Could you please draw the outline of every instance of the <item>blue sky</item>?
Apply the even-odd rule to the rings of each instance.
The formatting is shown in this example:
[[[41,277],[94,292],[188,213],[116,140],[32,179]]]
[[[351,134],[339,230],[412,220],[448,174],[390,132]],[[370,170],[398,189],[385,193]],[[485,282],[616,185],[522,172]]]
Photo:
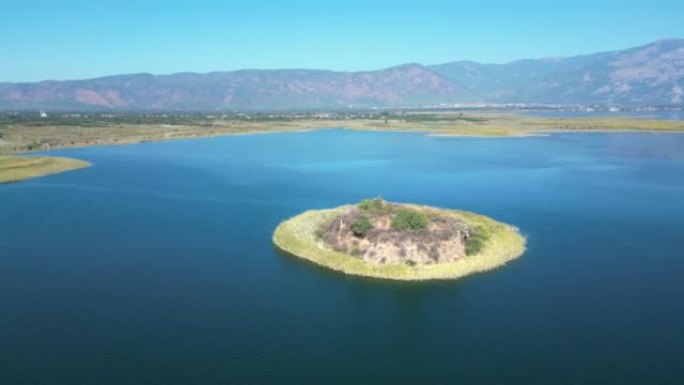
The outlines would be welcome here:
[[[500,63],[519,59],[571,55],[626,48],[665,38],[684,37],[684,1],[510,1],[497,0],[468,2],[432,0],[410,1],[266,1],[254,0],[242,2],[197,0],[186,2],[148,0],[128,1],[29,1],[3,0],[0,11],[0,81],[33,81],[47,79],[69,79],[138,72],[169,73],[188,71],[204,72],[248,68],[318,68],[340,70],[378,69],[409,62],[432,64],[460,60]]]

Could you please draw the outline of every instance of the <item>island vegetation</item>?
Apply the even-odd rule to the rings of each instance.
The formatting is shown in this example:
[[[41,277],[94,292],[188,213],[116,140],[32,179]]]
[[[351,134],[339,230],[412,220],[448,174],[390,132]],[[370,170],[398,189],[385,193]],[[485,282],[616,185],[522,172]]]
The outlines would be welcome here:
[[[54,174],[82,168],[89,167],[90,163],[81,160],[59,157],[29,157],[7,156],[0,156],[0,183],[8,183],[21,181],[26,179]]]
[[[394,280],[412,280],[453,279],[499,267],[522,255],[525,249],[525,239],[516,228],[484,216],[468,212],[408,204],[391,203],[379,198],[365,200],[356,205],[348,205],[332,209],[308,211],[285,221],[276,228],[273,237],[274,244],[283,251],[323,266],[346,274]]]

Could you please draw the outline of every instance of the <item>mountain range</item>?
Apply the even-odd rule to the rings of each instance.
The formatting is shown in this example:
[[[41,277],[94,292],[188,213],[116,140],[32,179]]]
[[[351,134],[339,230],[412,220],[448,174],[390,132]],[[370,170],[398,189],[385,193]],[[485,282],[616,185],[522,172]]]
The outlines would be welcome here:
[[[684,39],[669,39],[630,49],[563,58],[530,59],[501,64],[484,64],[468,61],[460,61],[436,65],[405,64],[378,71],[348,72],[297,69],[279,70],[246,70],[200,74],[196,73],[182,73],[167,75],[137,74],[111,76],[85,80],[45,81],[34,83],[0,83],[0,109],[125,110],[265,110],[418,106],[472,102],[485,103],[610,104],[684,105]]]

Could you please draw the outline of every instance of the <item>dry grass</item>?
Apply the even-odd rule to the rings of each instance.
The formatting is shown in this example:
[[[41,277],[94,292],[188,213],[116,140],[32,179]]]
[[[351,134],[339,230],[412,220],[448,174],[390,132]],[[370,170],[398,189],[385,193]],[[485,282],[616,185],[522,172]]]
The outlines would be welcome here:
[[[411,266],[404,264],[375,264],[366,262],[360,259],[334,250],[317,237],[316,232],[323,225],[349,209],[349,206],[343,206],[336,209],[308,211],[283,222],[275,230],[273,237],[274,244],[284,251],[323,266],[346,274],[393,280],[419,280],[454,279],[489,270],[502,266],[522,255],[525,250],[525,239],[517,229],[484,216],[462,211],[429,208],[422,206],[414,206],[424,210],[431,210],[441,215],[468,222],[470,225],[485,228],[491,235],[480,253],[463,258],[459,262]]]
[[[0,183],[18,182],[30,178],[44,176],[82,168],[89,167],[90,163],[83,161],[69,158],[51,157],[25,157],[5,156],[0,158]]]

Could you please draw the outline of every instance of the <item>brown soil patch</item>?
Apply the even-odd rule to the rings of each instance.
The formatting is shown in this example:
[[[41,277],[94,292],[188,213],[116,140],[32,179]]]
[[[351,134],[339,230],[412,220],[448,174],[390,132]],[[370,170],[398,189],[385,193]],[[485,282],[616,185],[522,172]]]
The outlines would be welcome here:
[[[465,244],[470,235],[468,225],[464,222],[448,217],[434,215],[434,213],[424,212],[429,218],[428,228],[424,230],[399,230],[391,227],[392,219],[396,211],[401,205],[390,203],[386,203],[390,208],[384,212],[370,212],[353,207],[324,226],[319,233],[324,242],[337,251],[363,259],[364,261],[382,264],[406,263],[425,264],[433,264],[449,262],[454,262],[466,256],[465,249]],[[355,234],[352,230],[352,223],[363,215],[368,215],[374,227],[362,236]]]

